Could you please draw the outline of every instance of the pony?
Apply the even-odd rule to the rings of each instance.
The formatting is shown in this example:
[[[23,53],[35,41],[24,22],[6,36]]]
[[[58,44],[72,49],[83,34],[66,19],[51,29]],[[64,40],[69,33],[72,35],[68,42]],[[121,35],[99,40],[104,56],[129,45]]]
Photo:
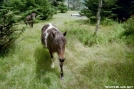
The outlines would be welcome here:
[[[53,69],[54,67],[53,57],[54,59],[53,54],[54,53],[56,52],[58,55],[59,60],[60,64],[60,77],[62,80],[64,75],[63,74],[63,64],[65,60],[65,54],[64,56],[65,52],[65,46],[67,42],[65,37],[67,32],[62,33],[56,26],[51,23],[47,24],[42,27],[41,34],[41,41],[42,45],[46,48],[48,48],[52,61],[52,65]]]
[[[31,13],[30,15],[26,16],[25,20],[25,24],[31,26],[29,27],[33,27],[34,20],[36,16],[36,13]]]

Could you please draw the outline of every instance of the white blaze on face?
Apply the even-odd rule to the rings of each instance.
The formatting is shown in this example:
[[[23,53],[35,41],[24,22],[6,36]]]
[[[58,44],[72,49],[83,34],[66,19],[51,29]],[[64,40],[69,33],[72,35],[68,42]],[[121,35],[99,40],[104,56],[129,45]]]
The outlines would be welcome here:
[[[49,34],[50,33],[46,32],[52,28],[56,28],[54,29],[58,30],[54,25],[53,27],[52,23],[49,23],[49,26],[44,33],[45,34],[46,34],[44,38],[45,38],[45,45],[47,48],[47,38]]]

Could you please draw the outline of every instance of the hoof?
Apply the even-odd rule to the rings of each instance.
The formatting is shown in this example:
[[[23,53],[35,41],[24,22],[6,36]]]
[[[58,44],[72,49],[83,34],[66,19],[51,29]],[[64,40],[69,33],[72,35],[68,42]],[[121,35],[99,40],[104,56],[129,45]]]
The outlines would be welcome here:
[[[54,68],[54,62],[51,66],[51,68]]]

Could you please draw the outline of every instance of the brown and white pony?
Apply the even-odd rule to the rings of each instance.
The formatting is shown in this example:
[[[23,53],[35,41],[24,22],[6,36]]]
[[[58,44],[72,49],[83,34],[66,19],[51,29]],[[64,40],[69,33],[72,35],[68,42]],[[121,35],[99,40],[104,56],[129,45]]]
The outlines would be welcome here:
[[[34,20],[36,16],[36,13],[31,13],[30,15],[26,16],[25,21],[26,26],[27,24],[31,27],[33,27]]]
[[[60,73],[60,78],[63,79],[63,63],[65,59],[64,53],[65,51],[66,37],[65,39],[66,33],[67,32],[64,33],[60,32],[57,27],[50,23],[48,24],[47,24],[42,27],[41,34],[41,41],[44,47],[48,48],[49,52],[51,56],[52,59],[53,57],[53,53],[56,52],[57,52],[59,59],[60,65],[61,75]],[[53,58],[52,60],[52,67],[54,67]]]

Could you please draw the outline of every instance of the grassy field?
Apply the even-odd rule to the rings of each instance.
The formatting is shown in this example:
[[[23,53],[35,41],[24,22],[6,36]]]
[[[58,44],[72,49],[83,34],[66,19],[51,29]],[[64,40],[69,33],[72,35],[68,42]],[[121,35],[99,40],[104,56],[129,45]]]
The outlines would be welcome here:
[[[10,49],[10,53],[3,57],[0,57],[0,89],[105,89],[110,85],[111,89],[115,86],[120,87],[120,89],[124,87],[127,88],[127,87],[134,88],[134,46],[130,44],[130,45],[125,43],[124,39],[119,36],[124,30],[121,25],[122,24],[115,23],[109,26],[103,26],[101,25],[98,33],[96,37],[92,39],[92,44],[90,44],[91,37],[95,29],[95,25],[91,25],[87,19],[86,21],[86,17],[71,17],[71,13],[72,14],[77,12],[70,11],[67,14],[59,13],[53,17],[53,19],[47,21],[43,21],[35,24],[33,28],[27,27],[26,26],[26,30],[15,43],[15,47]],[[67,36],[67,43],[65,53],[66,59],[64,63],[64,80],[60,80],[59,77],[60,73],[58,57],[57,54],[54,55],[55,59],[55,67],[53,70],[51,67],[51,61],[49,53],[47,49],[44,49],[40,41],[41,27],[47,23],[52,23],[56,25],[62,32],[68,31]],[[25,27],[23,23],[18,26],[18,28]]]

